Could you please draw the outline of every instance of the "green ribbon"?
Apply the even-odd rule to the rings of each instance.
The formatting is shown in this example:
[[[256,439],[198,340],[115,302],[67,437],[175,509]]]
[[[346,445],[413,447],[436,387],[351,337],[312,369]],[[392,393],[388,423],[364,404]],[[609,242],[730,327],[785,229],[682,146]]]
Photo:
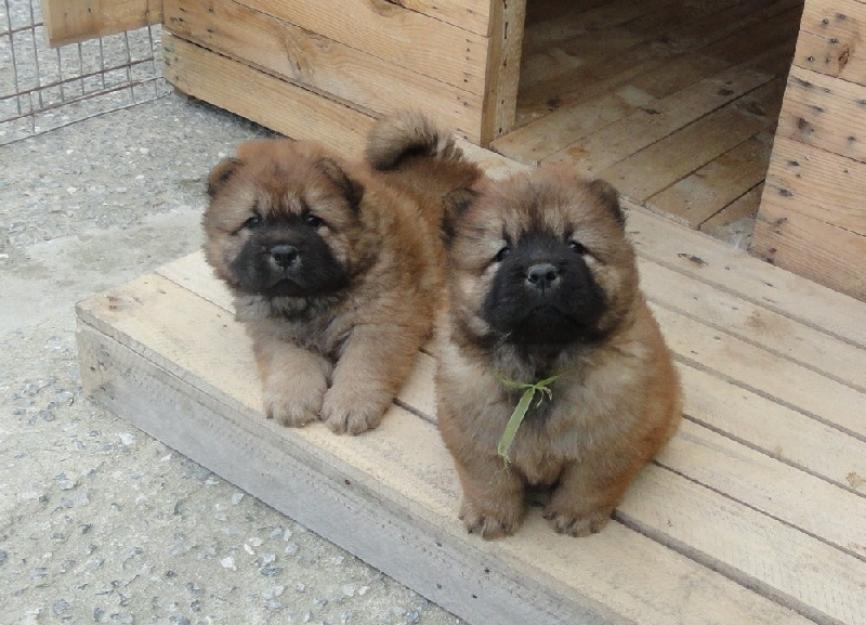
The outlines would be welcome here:
[[[497,453],[505,461],[506,465],[510,463],[509,452],[517,433],[529,410],[536,395],[539,395],[536,407],[546,400],[552,399],[552,391],[549,387],[561,376],[556,375],[531,384],[518,382],[498,376],[501,383],[508,388],[524,391],[520,398],[507,423],[504,431],[497,445]]]

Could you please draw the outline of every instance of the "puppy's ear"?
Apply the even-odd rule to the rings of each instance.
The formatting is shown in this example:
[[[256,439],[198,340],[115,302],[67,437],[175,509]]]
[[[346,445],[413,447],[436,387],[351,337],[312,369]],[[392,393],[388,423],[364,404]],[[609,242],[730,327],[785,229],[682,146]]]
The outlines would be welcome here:
[[[626,217],[619,201],[619,194],[613,186],[604,180],[596,179],[590,183],[590,189],[600,200],[602,204],[611,214],[621,227],[625,228]]]
[[[317,162],[317,166],[325,175],[330,180],[343,192],[351,208],[356,212],[359,210],[361,201],[365,191],[363,185],[350,177],[343,169],[339,163],[333,159],[328,157],[324,157]]]
[[[209,173],[207,185],[207,193],[211,198],[215,197],[230,179],[237,171],[242,163],[241,159],[235,158],[227,158],[220,161]]]
[[[441,229],[441,234],[443,242],[446,247],[450,247],[456,235],[457,225],[460,220],[475,200],[478,194],[474,190],[467,188],[460,188],[447,193],[443,198],[443,215]]]

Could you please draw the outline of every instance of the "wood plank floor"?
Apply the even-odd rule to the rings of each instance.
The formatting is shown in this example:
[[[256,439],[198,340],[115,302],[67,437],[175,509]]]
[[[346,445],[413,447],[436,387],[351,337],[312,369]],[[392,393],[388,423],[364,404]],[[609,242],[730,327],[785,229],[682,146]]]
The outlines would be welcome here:
[[[247,335],[233,319],[231,298],[197,254],[182,258],[130,284],[85,301],[78,307],[80,355],[85,386],[96,400],[154,436],[476,625],[549,625],[569,623],[861,625],[866,622],[866,350],[866,305],[741,253],[717,241],[629,204],[628,231],[638,250],[643,288],[673,351],[685,388],[685,421],[672,442],[637,479],[608,529],[588,539],[556,536],[534,510],[516,537],[490,543],[466,534],[456,517],[460,490],[450,460],[435,430],[434,355],[422,350],[413,373],[380,429],[356,438],[334,436],[321,425],[292,431],[262,418],[259,384]],[[472,152],[499,175],[522,167],[474,147]]]
[[[518,128],[493,142],[495,151],[525,163],[566,162],[618,185],[624,194],[635,202],[670,215],[685,225],[730,239],[737,234],[748,237],[766,174],[773,137],[798,30],[803,0],[548,0],[529,2],[518,101]]]

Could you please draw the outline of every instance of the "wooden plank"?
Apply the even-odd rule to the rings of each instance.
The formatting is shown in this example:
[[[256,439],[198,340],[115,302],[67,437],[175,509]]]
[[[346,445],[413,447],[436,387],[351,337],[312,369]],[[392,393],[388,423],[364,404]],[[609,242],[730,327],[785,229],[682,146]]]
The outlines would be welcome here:
[[[772,134],[767,131],[750,138],[664,190],[648,198],[647,203],[652,209],[659,210],[692,227],[697,227],[765,179],[772,146]]]
[[[246,5],[310,31],[408,69],[477,94],[484,94],[489,39],[408,9],[386,0],[343,0],[339,2],[286,2],[282,0],[243,0]]]
[[[526,0],[493,0],[493,10],[491,16],[491,33],[487,50],[483,124],[481,134],[481,144],[486,145],[495,138],[509,131],[515,124],[526,6]]]
[[[489,36],[491,29],[490,19],[491,13],[491,0],[400,0],[399,5],[407,9],[419,12],[447,23],[483,36]]]
[[[79,341],[86,386],[102,402],[177,449],[469,621],[479,623],[554,625],[566,622],[728,625],[797,623],[805,625],[808,621],[616,522],[596,537],[579,541],[553,534],[534,510],[522,530],[510,540],[486,543],[466,534],[456,518],[458,488],[449,457],[431,423],[394,408],[377,431],[361,437],[335,437],[319,424],[299,430],[283,429],[261,418],[255,367],[243,331],[220,310],[159,277],[148,277],[79,306]],[[646,576],[646,562],[653,562],[653,575]]]
[[[866,563],[734,500],[720,496],[699,484],[660,467],[653,467],[642,472],[616,513],[623,521],[676,550],[717,569],[768,596],[823,624],[860,623],[866,616],[866,609],[861,599],[866,591]]]
[[[784,109],[779,121],[778,136],[791,139],[851,158],[866,162],[866,87],[795,66],[793,66],[789,77]]]
[[[787,406],[866,441],[866,395],[852,388],[795,363],[778,357],[747,342],[704,325],[690,316],[670,309],[655,301],[650,306],[665,331],[669,346],[684,362],[706,368],[714,373]]]
[[[732,232],[738,222],[749,222],[740,229],[745,239],[745,232],[751,233],[759,209],[764,183],[761,183],[744,194],[707,220],[700,224],[699,229],[704,232],[714,237],[724,239],[741,249],[747,247],[742,239],[738,240],[731,240]]]
[[[74,43],[97,37],[121,32],[162,22],[162,0],[42,0],[42,7],[45,28],[49,43],[53,47]]]
[[[164,8],[166,27],[176,35],[245,63],[253,65],[305,87],[325,92],[337,98],[382,114],[417,108],[422,102],[424,112],[445,127],[452,128],[476,142],[481,140],[482,97],[372,56],[247,7],[232,0],[210,0],[206,4],[196,0],[165,0]]]
[[[795,59],[795,64],[803,68],[863,85],[866,85],[866,54],[862,51],[863,37],[861,33],[862,26],[866,20],[866,6],[857,0],[808,0],[805,4]]]
[[[767,193],[775,196],[773,200],[787,211],[795,211],[822,221],[859,234],[866,234],[866,164],[847,158],[798,142],[779,136],[774,149],[773,157],[767,177]]]
[[[623,201],[628,210],[627,230],[637,249],[639,255],[680,273],[694,277],[724,291],[783,315],[866,350],[866,324],[862,323],[864,312],[863,303],[836,291],[769,264],[744,252],[732,250],[729,245],[651,214],[629,201]]]
[[[866,444],[840,431],[728,381],[684,363],[678,363],[685,392],[685,413],[698,422],[774,457],[840,486],[866,494],[866,480],[858,480],[856,476],[866,476]],[[648,261],[641,262],[643,288],[651,298],[664,297],[672,306],[687,305],[692,314],[711,326],[762,346],[802,364],[812,354],[811,365],[843,381],[863,383],[858,373],[865,369],[866,352],[800,324]],[[233,314],[232,298],[221,282],[214,278],[201,253],[196,253],[161,266],[156,273]],[[432,417],[436,411],[433,384],[434,360],[423,353],[399,397],[403,404]]]
[[[684,411],[688,419],[775,459],[843,488],[866,495],[866,482],[862,479],[866,474],[866,443],[793,410],[708,372],[680,362],[678,367],[685,392]]]
[[[793,210],[779,193],[765,189],[752,243],[752,251],[770,262],[820,283],[862,300],[866,300],[866,236],[835,226]]]
[[[777,313],[647,259],[639,259],[642,287],[649,300],[697,320],[702,324],[736,337],[775,355],[781,360],[788,360],[866,394],[866,351],[829,336],[822,332]],[[744,382],[750,381],[748,376],[733,376]],[[681,353],[688,358],[691,354],[686,350]],[[716,361],[705,361],[712,366]],[[866,308],[861,312],[866,315]]]
[[[751,93],[710,114],[612,166],[597,170],[598,175],[617,187],[621,193],[635,200],[644,201],[757,133],[770,127],[775,121],[781,103],[783,83],[775,79]]]
[[[374,123],[372,118],[345,106],[186,41],[166,33],[162,36],[165,52],[165,78],[181,91],[209,102],[294,138],[315,140],[346,156],[361,156],[367,133]]]

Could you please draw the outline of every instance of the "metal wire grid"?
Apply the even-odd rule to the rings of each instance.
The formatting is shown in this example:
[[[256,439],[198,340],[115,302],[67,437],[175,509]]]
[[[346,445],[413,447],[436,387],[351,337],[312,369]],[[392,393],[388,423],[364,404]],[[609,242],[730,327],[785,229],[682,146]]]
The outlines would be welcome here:
[[[170,91],[161,75],[159,57],[160,27],[149,27],[56,48],[48,47],[39,0],[0,0],[0,146],[102,114],[158,98]]]

